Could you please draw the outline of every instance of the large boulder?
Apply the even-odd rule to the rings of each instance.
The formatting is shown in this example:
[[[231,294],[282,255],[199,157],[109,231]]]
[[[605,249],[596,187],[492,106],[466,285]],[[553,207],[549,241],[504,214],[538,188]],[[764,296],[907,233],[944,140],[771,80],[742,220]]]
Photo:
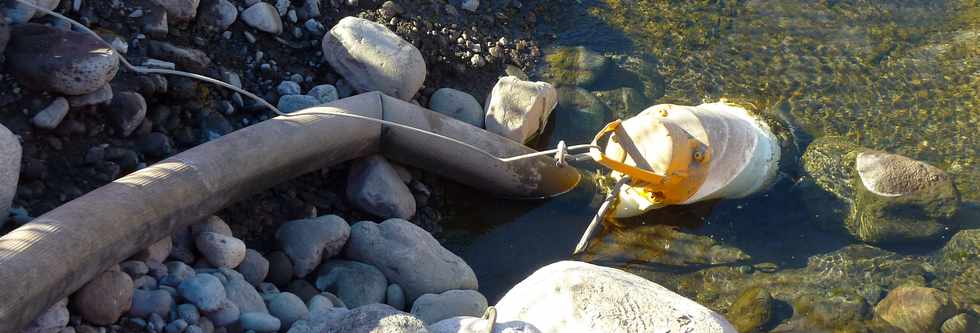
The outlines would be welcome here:
[[[875,306],[875,315],[884,321],[906,332],[937,332],[945,321],[955,315],[955,307],[946,293],[936,289],[923,287],[908,286],[897,288],[889,292],[887,296]]]
[[[332,257],[340,253],[352,230],[345,220],[335,215],[328,215],[315,218],[290,221],[280,226],[276,234],[276,238],[291,261],[296,277],[304,277],[315,269],[323,259]]]
[[[473,317],[483,315],[488,306],[488,301],[483,295],[474,290],[450,290],[439,294],[425,294],[416,299],[411,310],[412,315],[417,317],[427,324],[433,324],[445,319],[461,316],[469,316]]]
[[[107,85],[116,74],[119,64],[118,55],[101,40],[86,33],[62,30],[44,25],[30,23],[13,27],[11,39],[6,51],[8,68],[22,84],[31,88],[68,95],[82,95],[94,92]]]
[[[392,165],[383,157],[379,155],[372,155],[354,162],[349,171],[346,192],[347,199],[355,206],[365,212],[383,218],[398,218],[407,219],[416,214],[416,202],[411,192],[402,180]]]
[[[526,142],[542,132],[547,124],[548,118],[558,103],[557,92],[553,86],[544,82],[536,82],[524,81],[512,76],[507,76],[499,79],[493,88],[486,104],[485,126],[488,131],[522,143]]]
[[[0,123],[0,214],[5,218],[16,192],[20,172],[22,149],[21,145],[17,137],[4,126]],[[0,222],[1,227],[4,222]]]
[[[385,94],[409,101],[421,87],[426,77],[426,65],[419,50],[380,24],[356,17],[346,17],[338,22],[322,39],[322,49],[325,60],[355,88],[360,91],[380,91]]]
[[[465,92],[449,88],[442,88],[435,91],[430,98],[429,107],[432,110],[481,128],[484,126],[485,116],[483,108],[473,96]]]
[[[459,316],[457,317],[449,318],[427,326],[431,333],[482,333],[487,332],[490,322],[485,319],[474,317]],[[540,333],[540,331],[531,325],[525,322],[498,322],[494,322],[492,333]]]
[[[349,308],[356,308],[367,304],[384,303],[388,286],[387,280],[382,272],[373,266],[359,262],[342,260],[330,260],[323,264],[319,272],[319,276],[316,281],[316,287],[320,290],[336,294]]]
[[[429,332],[422,321],[387,305],[381,304],[373,304],[353,309],[338,321],[335,327],[327,332],[365,333],[425,333]]]
[[[129,310],[133,300],[134,285],[132,280],[126,273],[111,270],[102,273],[90,281],[75,293],[71,299],[72,305],[85,321],[98,325],[108,325],[116,322],[125,312]]]
[[[402,287],[410,303],[420,296],[427,293],[438,294],[451,289],[477,289],[478,285],[475,273],[462,259],[440,245],[438,241],[429,233],[412,223],[401,219],[389,219],[380,224],[368,221],[358,222],[351,227],[351,237],[344,251],[346,258],[372,264],[383,272],[390,282],[396,283]]]
[[[542,332],[646,332],[653,331],[686,332],[736,332],[735,328],[722,316],[700,305],[657,284],[621,270],[572,261],[563,261],[543,267],[511,289],[496,305],[498,321],[523,321],[529,323]]]

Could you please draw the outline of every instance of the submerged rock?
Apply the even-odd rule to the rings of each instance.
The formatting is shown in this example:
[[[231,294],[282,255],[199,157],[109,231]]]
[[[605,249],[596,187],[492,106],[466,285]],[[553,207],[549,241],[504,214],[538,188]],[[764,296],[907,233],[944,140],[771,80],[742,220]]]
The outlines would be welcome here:
[[[356,89],[362,91],[377,91],[409,102],[421,87],[426,77],[426,65],[419,50],[380,24],[356,17],[344,17],[322,39],[322,49],[325,60]]]
[[[955,308],[946,293],[933,288],[917,287],[899,287],[889,292],[887,296],[874,308],[876,316],[896,327],[906,332],[937,332],[944,322],[955,314]]]
[[[637,332],[655,329],[674,332],[736,332],[735,328],[720,315],[653,282],[617,269],[603,267],[575,261],[562,261],[541,268],[509,291],[496,305],[498,321],[524,321],[544,332],[576,331],[585,327],[592,331],[613,332]]]
[[[980,320],[974,315],[970,313],[962,313],[945,321],[941,327],[941,333],[959,333],[980,332]]]
[[[726,318],[728,318],[739,332],[759,332],[773,318],[774,302],[769,292],[760,287],[755,287],[742,293],[730,308],[726,314]]]
[[[403,288],[409,302],[426,293],[439,293],[454,289],[477,289],[478,285],[475,273],[462,259],[440,245],[438,241],[429,233],[412,223],[401,219],[389,219],[380,224],[368,221],[358,222],[351,227],[351,236],[344,253],[346,257],[373,265],[382,271],[390,282],[396,283]]]
[[[508,76],[500,78],[492,90],[485,107],[486,108],[485,125],[486,129],[491,132],[521,143],[527,142],[542,132],[547,124],[548,118],[558,103],[557,92],[549,83],[523,81],[515,77]]]
[[[560,86],[566,85],[573,86],[589,86],[595,84],[600,76],[604,74],[609,68],[609,59],[593,51],[581,46],[576,47],[560,47],[552,49],[546,52],[544,58],[548,66],[544,74],[548,81]]]
[[[86,33],[62,30],[44,25],[29,23],[13,27],[11,39],[6,51],[8,68],[22,84],[31,88],[68,95],[81,95],[91,93],[108,84],[116,74],[119,66],[118,55],[101,40]]]
[[[720,243],[709,237],[685,233],[671,226],[656,225],[643,225],[632,227],[629,232],[611,232],[600,238],[588,249],[588,253],[604,258],[611,258],[617,261],[631,262],[638,261],[685,267],[699,265],[716,265],[731,264],[752,259],[745,252],[737,248]]]

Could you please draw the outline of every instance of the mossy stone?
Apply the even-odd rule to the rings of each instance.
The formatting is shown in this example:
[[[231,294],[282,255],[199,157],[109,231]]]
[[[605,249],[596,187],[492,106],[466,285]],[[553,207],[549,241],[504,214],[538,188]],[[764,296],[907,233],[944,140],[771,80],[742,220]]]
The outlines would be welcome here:
[[[774,302],[769,292],[761,287],[754,287],[742,293],[731,306],[726,316],[740,333],[754,332],[758,332],[762,331],[766,324],[769,323],[773,316]]]

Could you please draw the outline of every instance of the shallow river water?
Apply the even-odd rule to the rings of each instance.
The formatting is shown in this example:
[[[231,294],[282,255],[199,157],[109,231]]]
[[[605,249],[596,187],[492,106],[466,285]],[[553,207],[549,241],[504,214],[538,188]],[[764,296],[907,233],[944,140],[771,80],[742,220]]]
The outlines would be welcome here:
[[[560,85],[561,101],[542,137],[535,141],[539,148],[552,147],[559,139],[579,144],[592,136],[606,121],[631,116],[652,105],[666,103],[692,105],[725,99],[788,124],[795,162],[782,166],[780,180],[771,190],[748,198],[661,209],[634,219],[608,224],[583,255],[572,257],[571,252],[604,195],[589,176],[571,193],[546,201],[514,202],[460,190],[452,204],[444,237],[476,270],[483,292],[494,302],[513,285],[541,266],[558,260],[573,259],[622,268],[653,280],[725,314],[743,291],[757,286],[768,291],[776,301],[774,317],[762,329],[863,331],[873,326],[873,307],[891,288],[909,284],[932,287],[949,293],[961,311],[979,310],[980,264],[977,235],[962,232],[980,227],[980,134],[980,3],[974,0],[910,1],[735,1],[557,0],[553,11],[538,17],[538,36],[552,44],[534,78]],[[798,163],[802,153],[812,141],[833,135],[867,148],[904,155],[939,167],[952,175],[961,199],[958,214],[943,222],[947,230],[926,241],[867,245],[844,230],[846,211],[840,203],[815,193],[812,179],[823,175],[805,175]],[[958,233],[974,243],[954,257],[949,240]],[[594,65],[574,60],[598,57]],[[581,170],[595,171],[595,165],[579,164]]]

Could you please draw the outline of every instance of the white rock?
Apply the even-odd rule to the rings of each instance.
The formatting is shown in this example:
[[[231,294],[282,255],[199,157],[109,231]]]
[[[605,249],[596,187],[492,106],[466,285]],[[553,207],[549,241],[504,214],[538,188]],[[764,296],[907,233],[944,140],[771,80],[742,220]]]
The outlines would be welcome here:
[[[280,226],[276,234],[276,238],[293,264],[294,273],[296,277],[304,277],[315,269],[324,259],[332,257],[340,253],[350,234],[350,227],[345,220],[335,215],[328,215],[315,218],[290,221]]]
[[[322,39],[322,49],[325,60],[355,88],[360,91],[380,91],[388,95],[409,101],[421,87],[426,77],[426,66],[421,54],[413,45],[405,41],[382,25],[364,19],[353,17],[346,17],[334,26]]]
[[[484,124],[484,109],[472,95],[461,91],[450,88],[441,88],[433,93],[430,99],[429,108],[437,112],[447,115],[475,126],[482,128]]]
[[[188,21],[194,19],[197,14],[197,9],[201,0],[152,0],[165,9],[168,15],[168,18],[177,21]]]
[[[459,316],[482,316],[488,307],[487,299],[481,294],[474,290],[451,290],[438,294],[425,294],[416,299],[411,310],[411,314],[428,324],[433,324],[442,320]]]
[[[235,268],[244,260],[246,253],[246,245],[239,239],[212,232],[202,232],[195,237],[195,243],[198,249],[211,265],[221,268]]]
[[[283,23],[275,7],[269,3],[263,2],[258,2],[245,10],[241,13],[241,17],[244,22],[250,26],[259,30],[277,35],[281,33],[283,29]]]
[[[68,113],[69,109],[69,102],[63,97],[58,97],[49,105],[43,109],[32,118],[32,123],[39,128],[49,129],[53,129],[57,127]]]
[[[407,219],[416,214],[416,202],[411,192],[394,169],[385,158],[379,155],[373,155],[354,162],[349,172],[346,193],[348,200],[356,207],[365,212],[384,218],[398,218]]]
[[[535,82],[523,81],[515,77],[509,76],[500,78],[492,90],[486,105],[485,127],[489,131],[522,143],[526,142],[545,129],[548,117],[557,105],[557,90],[551,85],[544,82]]]
[[[617,269],[603,267],[581,262],[563,261],[543,267],[511,289],[496,305],[498,322],[523,321],[529,323],[542,332],[643,332],[647,331],[668,332],[713,332],[736,333],[734,327],[721,315],[712,311],[697,303],[643,278]]]
[[[489,325],[489,321],[481,318],[473,317],[460,316],[443,320],[428,326],[431,333],[482,333],[486,332]],[[533,326],[525,322],[516,321],[508,322],[498,322],[493,325],[493,333],[540,333],[540,331]]]
[[[20,176],[20,161],[21,151],[20,142],[14,134],[10,132],[7,128],[0,124],[0,211],[5,215],[10,208],[10,203],[14,200],[14,196],[17,192],[17,180]]]

